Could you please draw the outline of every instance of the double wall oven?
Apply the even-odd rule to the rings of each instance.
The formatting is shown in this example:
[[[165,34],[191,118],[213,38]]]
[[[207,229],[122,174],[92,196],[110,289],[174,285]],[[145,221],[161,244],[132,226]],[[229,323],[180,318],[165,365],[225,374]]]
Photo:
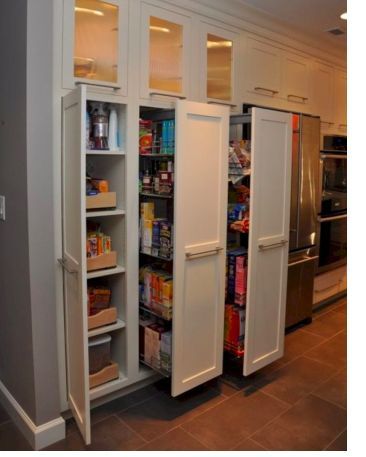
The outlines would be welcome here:
[[[318,272],[320,273],[337,267],[346,264],[347,256],[347,138],[339,136],[324,136],[324,148],[321,152],[320,169],[322,183],[321,204],[321,211],[319,215],[320,235]]]

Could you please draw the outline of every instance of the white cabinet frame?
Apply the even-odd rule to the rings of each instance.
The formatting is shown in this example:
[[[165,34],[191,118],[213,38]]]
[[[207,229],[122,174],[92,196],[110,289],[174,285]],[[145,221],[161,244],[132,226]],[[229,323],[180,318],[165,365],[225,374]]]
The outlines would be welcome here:
[[[177,98],[185,99],[189,97],[190,60],[191,44],[191,18],[182,14],[174,12],[141,1],[140,9],[140,66],[140,97],[144,99],[155,100],[161,100],[168,101]],[[149,57],[150,42],[149,38],[150,32],[149,25],[151,16],[156,17],[181,25],[183,32],[182,73],[182,91],[178,93],[158,89],[150,88],[149,80],[150,72],[150,55]]]
[[[107,3],[113,4],[119,7],[118,28],[118,56],[117,81],[116,83],[108,81],[94,80],[86,78],[78,78],[74,76],[74,46],[75,24],[75,15],[74,10],[75,4],[75,0],[63,0],[64,9],[63,12],[63,58],[62,67],[63,77],[62,79],[64,88],[73,89],[76,83],[80,83],[103,87],[109,87],[115,89],[117,94],[126,96],[128,87],[127,77],[128,73],[128,44],[129,30],[128,32],[129,23],[128,0],[106,0]]]
[[[239,50],[240,44],[240,34],[227,29],[222,28],[207,22],[201,21],[198,25],[200,33],[200,76],[200,99],[210,102],[228,106],[237,112],[238,109],[238,76],[240,52]],[[207,79],[208,75],[207,66],[207,34],[215,35],[233,42],[232,48],[231,69],[231,96],[230,100],[211,98],[207,96]]]

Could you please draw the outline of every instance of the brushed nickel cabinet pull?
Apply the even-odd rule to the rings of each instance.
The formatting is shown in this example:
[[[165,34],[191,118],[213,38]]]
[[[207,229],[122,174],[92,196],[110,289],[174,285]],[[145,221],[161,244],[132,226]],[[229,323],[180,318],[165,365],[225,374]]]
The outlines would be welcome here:
[[[206,254],[217,254],[224,249],[221,247],[216,247],[216,248],[209,250],[193,253],[187,252],[186,254],[186,258],[189,260],[194,257]]]
[[[281,240],[280,242],[267,245],[261,244],[258,245],[259,250],[263,250],[274,249],[274,248],[284,246],[287,242],[287,240]]]
[[[172,94],[168,94],[157,92],[150,92],[149,95],[152,96],[157,96],[172,97],[183,100],[187,98],[186,96],[176,95]]]
[[[232,104],[224,102],[220,102],[211,100],[211,101],[206,102],[209,104],[215,104],[219,105],[228,106],[234,108],[238,106],[236,104]]]
[[[297,98],[303,100],[304,103],[305,101],[309,99],[306,97],[301,96],[293,94],[288,94],[287,98],[294,97],[292,98]]]
[[[82,81],[75,81],[75,85],[77,86],[80,85],[84,85],[96,87],[100,87],[107,88],[111,89],[115,91],[121,89],[121,87],[119,86],[113,86],[106,84],[100,84]]]
[[[272,95],[275,95],[279,93],[279,91],[274,90],[267,88],[256,86],[258,87],[254,87],[254,90],[257,91],[261,90],[262,91],[266,91],[272,93]]]

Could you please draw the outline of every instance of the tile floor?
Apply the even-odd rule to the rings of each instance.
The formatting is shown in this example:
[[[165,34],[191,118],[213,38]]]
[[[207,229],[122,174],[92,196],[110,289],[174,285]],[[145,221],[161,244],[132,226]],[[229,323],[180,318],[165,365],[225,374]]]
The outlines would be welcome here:
[[[169,397],[169,384],[165,380],[95,409],[92,413],[92,446],[85,447],[73,420],[67,421],[67,435],[65,439],[49,447],[49,450],[245,450],[347,450],[346,427],[346,299],[342,299],[316,313],[312,323],[286,335],[286,352],[283,358],[260,372],[245,379],[236,375],[236,368],[231,365],[224,376],[175,399]],[[29,445],[0,407],[0,450],[29,450]]]

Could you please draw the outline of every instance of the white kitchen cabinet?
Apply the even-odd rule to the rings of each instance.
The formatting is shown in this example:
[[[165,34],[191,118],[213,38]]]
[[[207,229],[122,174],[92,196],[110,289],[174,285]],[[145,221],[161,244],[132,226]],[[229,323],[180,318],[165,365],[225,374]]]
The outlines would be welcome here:
[[[341,70],[335,69],[334,74],[334,106],[335,124],[335,128],[341,133],[346,134],[347,130],[347,76],[346,72]]]
[[[330,130],[334,125],[334,112],[333,108],[334,98],[334,68],[319,62],[316,62],[313,67],[312,74],[312,84],[313,114],[320,115],[322,130]]]
[[[200,72],[201,98],[209,103],[217,103],[230,106],[232,108],[237,108],[237,102],[238,92],[237,88],[239,63],[239,34],[205,22],[200,22],[199,24],[201,49],[200,47]]]
[[[88,103],[107,103],[112,100],[88,92],[86,85],[82,85],[63,98],[63,122],[62,179],[63,197],[62,201],[63,231],[63,254],[59,262],[64,268],[64,289],[66,348],[69,405],[86,443],[90,443],[90,404],[92,400],[122,388],[126,384],[128,370],[127,363],[126,319],[128,314],[126,302],[125,261],[126,257],[125,224],[125,141],[126,105],[113,102],[118,115],[118,130],[123,141],[116,150],[88,150],[86,135],[87,118],[86,113]],[[88,341],[91,337],[108,333],[112,336],[111,347],[112,364],[105,368],[114,372],[110,376],[103,370],[96,375],[106,377],[104,383],[98,383],[94,375],[89,375]],[[105,256],[88,257],[86,232],[89,221],[100,224],[104,232],[112,237],[111,251],[116,257],[115,263],[97,268],[89,264],[90,260],[99,260]],[[112,295],[111,311],[115,313],[114,317],[95,327],[95,317],[88,313],[88,287],[99,278],[111,289]],[[96,205],[96,199],[92,205],[86,196],[86,173],[108,180],[111,192],[116,200],[110,204],[105,203],[99,204],[100,208],[88,209]],[[102,193],[95,197],[104,196],[108,197],[109,193]],[[103,316],[99,312],[98,319]]]
[[[142,362],[171,377],[171,392],[174,397],[221,374],[223,359],[223,336],[224,314],[227,183],[227,153],[229,122],[229,107],[178,100],[174,110],[140,110],[145,121],[154,120],[157,125],[167,119],[175,124],[175,144],[174,153],[166,154],[141,155],[141,166],[140,173],[155,167],[156,160],[174,162],[174,191],[167,194],[147,191],[143,188],[140,195],[140,204],[153,203],[154,218],[166,218],[173,227],[173,251],[166,261],[161,252],[161,245],[158,252],[142,249],[140,256],[140,268],[148,266],[158,272],[172,273],[173,289],[172,319],[166,316],[164,326],[172,325],[172,349],[170,362],[162,364],[159,355],[151,351],[152,345],[146,346],[146,330],[144,349],[140,350]],[[156,316],[162,307],[155,298],[154,285],[143,278],[143,299],[140,308],[142,314]],[[141,231],[144,242],[151,237],[146,235],[146,230],[142,227]],[[211,198],[204,198],[208,188]],[[141,227],[149,225],[142,220]],[[175,209],[171,213],[171,203]]]
[[[141,7],[140,63],[140,98],[154,100],[165,99],[174,97],[186,99],[189,95],[189,78],[190,74],[191,24],[190,17],[146,3],[142,2]]]
[[[127,64],[128,42],[128,0],[64,0],[63,31],[63,88],[74,88],[76,83],[82,83],[110,87],[116,90],[118,94],[127,95]]]
[[[248,103],[260,104],[268,106],[278,107],[282,104],[280,98],[282,75],[282,53],[281,49],[251,37],[246,37],[244,46],[246,50],[244,57],[243,67],[244,67],[242,78],[243,84],[243,100]]]
[[[243,375],[249,375],[283,356],[284,347],[285,317],[287,285],[289,229],[291,184],[292,115],[287,113],[253,107],[251,114],[232,116],[230,140],[237,141],[241,139],[241,130],[233,127],[248,124],[251,129],[246,128],[245,139],[251,139],[251,165],[249,181],[244,184],[250,187],[249,220],[249,241],[240,240],[239,245],[247,247],[247,290],[245,312]]]
[[[334,296],[346,292],[347,286],[347,266],[342,266],[337,268],[318,275],[315,277],[314,284],[313,307],[316,307],[323,302],[330,299]]]
[[[281,94],[285,99],[290,110],[295,110],[303,112],[308,112],[311,95],[310,94],[310,61],[309,59],[287,51],[283,51],[282,64],[282,87]]]

